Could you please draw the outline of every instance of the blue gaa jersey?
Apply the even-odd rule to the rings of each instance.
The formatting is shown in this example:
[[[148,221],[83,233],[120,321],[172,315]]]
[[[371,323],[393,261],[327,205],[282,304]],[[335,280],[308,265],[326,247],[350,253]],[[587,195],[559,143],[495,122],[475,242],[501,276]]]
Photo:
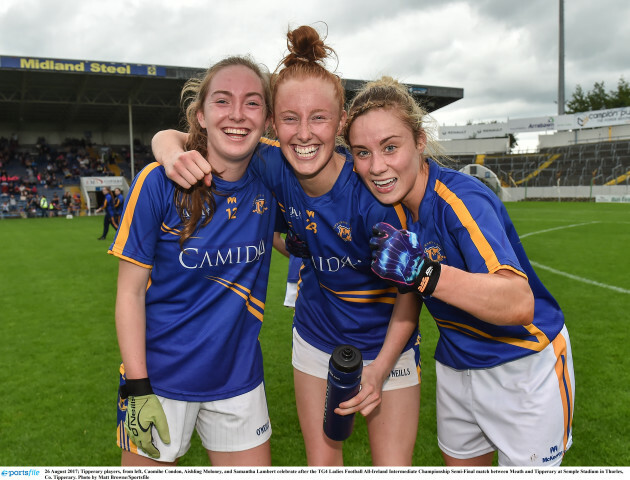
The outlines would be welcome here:
[[[377,202],[354,171],[351,157],[345,152],[347,160],[333,188],[321,197],[310,197],[304,192],[288,162],[284,158],[276,142],[271,142],[255,152],[252,162],[258,173],[275,194],[288,225],[307,243],[311,258],[303,260],[304,266],[300,271],[299,293],[295,305],[294,325],[301,337],[320,350],[330,353],[340,344],[350,344],[360,349],[365,359],[375,359],[383,344],[398,291],[371,272],[371,253],[369,242],[373,225],[383,220],[400,229],[406,218],[401,206],[386,206]],[[417,339],[414,334],[404,349],[410,348]]]
[[[495,366],[542,350],[557,336],[564,324],[564,316],[556,301],[539,280],[526,255],[516,231],[501,200],[480,181],[463,173],[442,167],[430,160],[428,185],[419,209],[419,221],[414,224],[410,218],[408,230],[416,233],[428,256],[433,260],[473,273],[493,273],[501,269],[511,270],[528,279],[535,298],[535,311],[533,324],[526,326],[498,326],[482,321],[463,311],[432,297],[425,299],[426,306],[436,321],[440,334],[434,357],[442,363],[457,369],[484,368]]]
[[[173,201],[175,187],[158,163],[151,163],[138,174],[128,195],[120,227],[108,253],[141,266],[152,269],[146,295],[146,354],[148,373],[154,392],[170,399],[190,401],[209,401],[228,398],[248,392],[263,381],[263,362],[258,338],[263,319],[277,206],[270,191],[248,170],[238,182],[228,182],[214,178],[219,193],[215,193],[216,211],[208,225],[197,230],[180,249],[178,231],[181,221]]]
[[[110,216],[114,216],[114,208],[113,204],[112,195],[108,193],[104,195],[104,204],[103,206],[106,211]]]
[[[122,212],[124,204],[124,197],[121,192],[121,194],[116,195],[114,198],[114,204],[113,209],[114,215],[119,216],[123,213]]]

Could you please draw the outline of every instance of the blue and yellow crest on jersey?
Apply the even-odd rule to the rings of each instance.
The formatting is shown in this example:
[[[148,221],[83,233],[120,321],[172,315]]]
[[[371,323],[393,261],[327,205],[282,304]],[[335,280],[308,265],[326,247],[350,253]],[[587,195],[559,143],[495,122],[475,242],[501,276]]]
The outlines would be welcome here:
[[[443,255],[441,246],[437,243],[433,241],[425,243],[424,248],[425,253],[428,258],[433,261],[437,262],[441,262],[447,258]]]
[[[268,208],[266,200],[264,196],[262,195],[258,195],[255,199],[253,203],[253,208],[252,212],[255,213],[262,215],[264,212],[268,210]]]
[[[334,229],[337,233],[340,238],[348,242],[352,241],[352,235],[351,228],[348,222],[344,221],[341,221],[334,225]]]

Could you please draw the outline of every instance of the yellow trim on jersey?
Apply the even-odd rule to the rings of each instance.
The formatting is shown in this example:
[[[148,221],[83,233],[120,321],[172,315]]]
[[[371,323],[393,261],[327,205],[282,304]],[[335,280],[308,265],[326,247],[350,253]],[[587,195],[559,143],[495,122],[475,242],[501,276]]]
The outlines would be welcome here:
[[[482,257],[485,261],[488,272],[495,272],[498,268],[499,262],[492,248],[484,236],[476,222],[461,199],[445,185],[436,179],[435,190],[438,195],[452,207],[454,212],[464,227],[469,232],[471,239]]]
[[[261,137],[260,139],[260,143],[273,146],[280,147],[280,145],[279,141],[270,139],[266,137]]]
[[[320,283],[319,286],[329,291],[339,298],[344,301],[355,303],[379,303],[394,304],[397,297],[383,297],[363,298],[359,298],[348,296],[346,295],[373,295],[394,294],[398,292],[395,287],[385,289],[364,291],[335,291]]]
[[[478,225],[461,199],[444,184],[436,179],[435,189],[436,193],[446,202],[450,205],[461,223],[468,232],[479,253],[484,260],[489,273],[494,273],[501,269],[508,269],[513,271],[523,277],[527,278],[526,274],[512,267],[500,264],[498,259],[494,251],[482,232]]]
[[[119,258],[119,259],[124,260],[136,265],[144,268],[151,269],[153,265],[141,263],[134,259],[113,251],[113,250],[109,249],[107,253]]]
[[[121,221],[115,243],[114,244],[112,250],[122,252],[128,239],[131,225],[141,188],[134,188],[131,193],[127,201],[127,207],[124,215]],[[136,181],[136,187],[143,184],[145,179],[151,171],[160,166],[158,162],[153,162],[143,169]]]
[[[483,331],[463,323],[444,320],[435,318],[436,324],[441,327],[458,331],[472,337],[482,337],[491,340],[504,343],[538,352],[541,351],[549,345],[550,341],[544,333],[532,324],[523,327],[532,335],[536,337],[536,341],[510,337],[495,337]]]
[[[401,203],[396,203],[392,205],[394,208],[397,214],[402,227],[402,229],[407,229],[406,215],[402,205]]]
[[[179,236],[181,232],[180,230],[172,227],[170,227],[164,223],[162,223],[161,228],[162,231],[166,233],[169,233],[176,236]]]
[[[564,416],[564,431],[563,450],[566,451],[569,432],[572,428],[573,411],[571,407],[573,405],[571,381],[567,364],[567,345],[564,336],[560,332],[552,343],[557,360],[555,367],[555,371],[558,378],[559,388],[560,394],[562,401]]]
[[[262,322],[265,308],[265,303],[251,296],[251,290],[248,289],[241,285],[219,277],[207,276],[206,278],[214,281],[222,285],[237,294],[246,301],[246,306],[249,312]],[[252,303],[262,310],[262,314],[259,310],[255,309]]]

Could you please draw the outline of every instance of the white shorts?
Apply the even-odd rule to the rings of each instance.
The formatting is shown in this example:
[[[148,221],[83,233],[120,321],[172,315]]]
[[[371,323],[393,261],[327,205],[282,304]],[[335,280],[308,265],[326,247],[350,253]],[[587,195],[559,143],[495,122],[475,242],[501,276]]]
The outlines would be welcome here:
[[[327,379],[329,367],[330,354],[320,350],[306,342],[297,332],[293,327],[293,337],[292,360],[293,367],[302,372],[323,379]],[[400,389],[417,385],[420,383],[420,367],[419,346],[416,345],[403,353],[399,358],[396,364],[383,384],[383,391]],[[373,360],[363,360],[363,366],[369,365]]]
[[[295,308],[295,303],[297,296],[297,283],[287,282],[286,287],[286,292],[284,302],[284,306]]]
[[[560,466],[564,454],[572,444],[572,424],[575,386],[571,346],[567,330],[565,326],[552,343],[540,352],[489,369],[455,370],[436,361],[436,383],[438,444],[442,451],[454,458],[467,459],[498,450],[498,465],[503,466]]]
[[[190,447],[191,438],[194,430],[198,432],[203,445],[207,450],[219,452],[231,452],[247,450],[265,443],[272,436],[264,386],[263,382],[250,392],[227,399],[205,402],[189,402],[170,399],[157,395],[166,415],[171,440],[170,444],[163,444],[154,426],[152,428],[153,443],[160,452],[159,461],[172,462],[185,454]],[[118,432],[118,445],[122,448],[146,457],[149,457],[130,441],[119,421]]]

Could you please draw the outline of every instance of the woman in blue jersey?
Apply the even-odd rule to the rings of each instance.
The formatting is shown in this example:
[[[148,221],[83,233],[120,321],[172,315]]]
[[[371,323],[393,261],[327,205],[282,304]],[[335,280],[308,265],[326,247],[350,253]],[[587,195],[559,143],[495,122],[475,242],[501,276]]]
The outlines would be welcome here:
[[[384,223],[376,225],[371,243],[374,251],[372,270],[402,291],[419,293],[438,326],[440,337],[436,348],[438,441],[447,465],[490,465],[497,450],[499,465],[545,466],[559,465],[572,440],[571,429],[573,411],[574,379],[570,342],[561,309],[534,272],[503,204],[493,192],[473,177],[444,167],[426,156],[427,133],[423,127],[424,112],[415,102],[405,87],[388,77],[365,85],[353,100],[344,132],[354,157],[355,168],[376,198],[387,204],[402,202],[410,214],[407,229],[401,230]]]
[[[372,225],[383,220],[403,226],[401,209],[386,207],[377,202],[353,171],[352,159],[347,151],[335,144],[345,120],[344,90],[339,77],[327,70],[322,64],[332,52],[312,27],[302,26],[288,33],[289,52],[272,81],[274,104],[273,124],[280,143],[265,141],[252,161],[262,179],[274,192],[291,230],[309,248],[301,272],[295,309],[292,359],[297,410],[309,465],[343,465],[343,443],[327,438],[322,429],[329,357],[338,344],[352,344],[361,350],[365,362],[360,393],[337,410],[342,414],[360,412],[366,417],[373,464],[378,465],[410,465],[417,433],[419,410],[419,336],[417,330],[419,303],[413,295],[401,295],[371,272],[369,241]],[[153,140],[154,154],[166,163],[168,176],[185,186],[202,178],[212,170],[197,152],[181,152],[181,137],[175,132],[160,132]]]
[[[123,364],[119,404],[118,442],[122,450],[122,465],[173,465],[188,450],[193,430],[197,431],[213,465],[270,465],[269,439],[271,432],[263,382],[263,363],[258,337],[262,325],[277,206],[269,189],[250,171],[250,161],[270,118],[270,95],[268,78],[250,58],[232,56],[212,66],[203,78],[189,81],[182,92],[189,126],[188,146],[201,152],[216,172],[210,187],[200,184],[184,190],[168,179],[159,163],[148,164],[136,177],[130,189],[120,227],[108,253],[120,257],[116,311],[116,327]]]

